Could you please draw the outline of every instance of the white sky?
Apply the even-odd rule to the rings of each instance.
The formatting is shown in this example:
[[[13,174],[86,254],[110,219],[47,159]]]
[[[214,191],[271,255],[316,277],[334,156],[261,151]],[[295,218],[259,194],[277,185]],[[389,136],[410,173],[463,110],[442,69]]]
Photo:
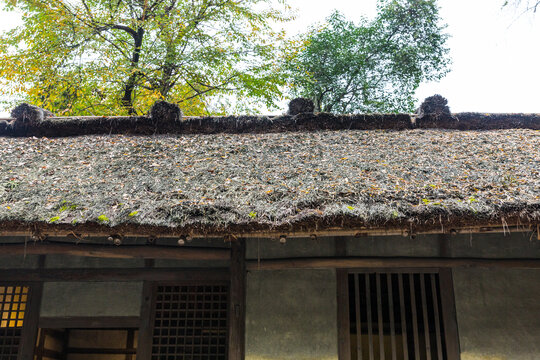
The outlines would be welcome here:
[[[533,112],[540,113],[540,93],[538,89],[540,82],[540,14],[521,14],[520,10],[509,7],[501,9],[503,0],[439,0],[440,14],[443,20],[448,26],[447,31],[451,36],[448,43],[452,60],[451,72],[438,83],[422,84],[416,93],[419,100],[437,93],[447,97],[452,112],[472,111],[477,112]],[[376,0],[289,0],[289,4],[298,10],[298,15],[294,21],[285,27],[291,35],[304,31],[315,22],[322,22],[335,8],[353,21],[361,16],[374,17],[376,9]],[[0,12],[0,31],[17,25],[19,21],[16,16]],[[0,116],[7,115],[0,112]]]

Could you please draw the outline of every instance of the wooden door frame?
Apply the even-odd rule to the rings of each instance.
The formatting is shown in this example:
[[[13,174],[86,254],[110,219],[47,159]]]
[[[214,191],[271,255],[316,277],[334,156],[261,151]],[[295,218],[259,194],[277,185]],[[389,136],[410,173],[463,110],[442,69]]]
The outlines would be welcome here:
[[[446,346],[448,360],[460,360],[460,348],[453,285],[452,272],[452,268],[402,268],[345,268],[341,269],[336,269],[337,288],[337,311],[338,333],[338,359],[343,360],[351,360],[349,325],[349,301],[348,274],[356,272],[407,273],[421,273],[430,272],[439,274],[439,278],[441,301],[442,306],[441,310],[444,324],[444,331]]]

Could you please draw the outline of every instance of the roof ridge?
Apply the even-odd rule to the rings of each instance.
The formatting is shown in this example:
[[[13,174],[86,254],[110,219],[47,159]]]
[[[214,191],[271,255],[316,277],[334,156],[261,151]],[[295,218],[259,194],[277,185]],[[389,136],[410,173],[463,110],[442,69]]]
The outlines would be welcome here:
[[[172,121],[160,118],[156,119],[148,116],[86,116],[64,117],[46,117],[37,121],[29,121],[24,118],[0,119],[0,136],[32,137],[60,137],[107,134],[147,135],[162,134],[204,134],[227,133],[270,133],[296,131],[342,130],[391,130],[424,129],[483,130],[518,129],[529,129],[540,130],[540,114],[488,113],[465,112],[439,116],[426,115],[420,118],[415,114],[359,114],[339,115],[327,113],[302,113],[295,115],[251,115],[183,117],[181,121]]]

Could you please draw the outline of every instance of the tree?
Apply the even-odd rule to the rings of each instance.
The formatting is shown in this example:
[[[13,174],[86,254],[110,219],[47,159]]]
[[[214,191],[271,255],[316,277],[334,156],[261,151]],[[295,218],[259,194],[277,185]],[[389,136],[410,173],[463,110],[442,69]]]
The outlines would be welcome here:
[[[517,8],[524,7],[524,11],[522,12],[528,12],[532,11],[535,14],[540,7],[540,0],[531,0],[533,1],[527,0],[524,1],[520,0],[507,0],[503,3],[503,7],[505,7],[509,5],[513,6]]]
[[[0,37],[0,79],[4,79],[2,86],[5,95],[24,94],[26,100],[60,114],[139,114],[147,111],[150,105],[158,99],[178,102],[187,114],[200,114],[208,111],[209,101],[219,96],[236,96],[247,104],[254,99],[271,106],[279,95],[282,80],[276,70],[277,46],[283,38],[283,34],[274,32],[269,25],[270,21],[287,21],[287,8],[282,1],[283,10],[269,8],[267,0],[24,0],[8,0],[7,9],[22,11],[24,25],[6,33]]]
[[[447,73],[449,49],[445,47],[446,35],[440,21],[435,0],[380,0],[378,6],[378,15],[373,21],[361,19],[359,25],[347,20],[338,12],[333,13],[322,27],[315,28],[301,36],[298,41],[305,45],[300,51],[291,51],[286,58],[284,66],[289,76],[289,82],[293,95],[312,98],[318,111],[341,113],[366,112],[389,112],[410,111],[414,109],[414,93],[422,81],[426,81],[439,79]]]

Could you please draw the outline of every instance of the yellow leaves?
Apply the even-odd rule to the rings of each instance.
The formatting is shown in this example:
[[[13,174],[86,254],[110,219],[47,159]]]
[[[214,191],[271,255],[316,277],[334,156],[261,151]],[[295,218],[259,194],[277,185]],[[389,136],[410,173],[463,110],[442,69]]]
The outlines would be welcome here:
[[[133,56],[128,35],[120,31],[96,28],[88,18],[90,11],[98,24],[107,24],[113,19],[118,24],[134,27],[142,21],[133,18],[128,11],[120,11],[116,14],[95,2],[87,2],[88,10],[78,1],[59,0],[34,3],[31,10],[25,11],[25,28],[20,30],[17,38],[10,36],[11,43],[0,40],[0,78],[13,83],[11,89],[0,86],[0,92],[19,92],[38,105],[47,105],[56,113],[69,109],[64,115],[122,115],[126,113],[120,102],[128,77],[139,75],[132,97],[137,114],[144,114],[156,100],[162,99],[179,103],[186,115],[207,115],[209,111],[208,100],[220,90],[206,91],[213,88],[228,88],[221,93],[229,97],[232,89],[243,91],[240,103],[253,104],[249,96],[267,101],[280,91],[277,72],[249,63],[252,50],[269,62],[276,59],[275,45],[285,37],[284,32],[274,32],[268,24],[268,19],[285,19],[285,10],[273,9],[268,13],[259,8],[251,8],[251,4],[225,2],[215,11],[204,15],[200,20],[204,26],[193,27],[192,18],[187,16],[185,6],[179,3],[164,15],[163,8],[157,8],[156,16],[145,18],[144,22],[146,30],[140,62],[134,66],[130,63]],[[171,46],[175,62],[184,64],[199,63],[191,68],[175,72],[162,95],[157,89],[163,89],[161,82],[164,78],[163,53],[165,46]],[[2,56],[9,48],[17,48],[17,66],[6,66],[3,72]],[[240,77],[231,76],[231,70],[244,60],[251,65]],[[185,44],[202,44],[190,60],[191,52]],[[246,47],[246,52],[237,52],[239,43]],[[200,3],[195,3],[192,10],[196,13]],[[29,72],[36,82],[28,83]],[[122,2],[118,5],[120,10],[126,5]],[[262,78],[266,82],[261,90]],[[186,82],[196,85],[192,89]],[[18,3],[14,0],[9,0],[13,5]],[[106,33],[115,33],[110,38]],[[211,33],[204,32],[211,27]],[[245,88],[258,90],[244,91]]]

